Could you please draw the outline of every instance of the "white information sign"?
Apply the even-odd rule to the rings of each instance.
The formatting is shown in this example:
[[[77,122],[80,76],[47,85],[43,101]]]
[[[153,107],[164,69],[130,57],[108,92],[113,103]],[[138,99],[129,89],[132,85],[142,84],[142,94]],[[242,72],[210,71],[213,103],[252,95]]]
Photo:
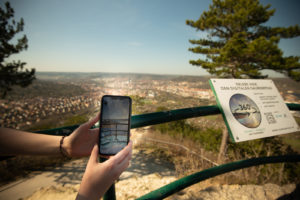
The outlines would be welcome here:
[[[211,79],[210,84],[216,97],[218,105],[222,113],[232,139],[234,142],[238,142],[273,136],[283,134],[299,131],[300,130],[294,118],[290,113],[288,108],[284,102],[275,85],[272,80],[242,79]]]

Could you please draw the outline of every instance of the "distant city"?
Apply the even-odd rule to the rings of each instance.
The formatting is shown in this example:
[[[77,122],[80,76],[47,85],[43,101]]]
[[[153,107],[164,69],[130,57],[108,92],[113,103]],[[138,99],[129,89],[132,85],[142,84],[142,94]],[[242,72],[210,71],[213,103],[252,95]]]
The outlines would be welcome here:
[[[201,104],[215,104],[215,98],[212,91],[208,86],[207,77],[171,76],[145,75],[140,74],[136,75],[124,74],[112,74],[106,75],[102,73],[99,77],[94,74],[83,74],[77,73],[75,79],[74,74],[62,73],[39,73],[37,76],[38,81],[48,80],[58,84],[62,83],[81,87],[84,92],[62,97],[42,96],[38,94],[34,97],[26,98],[26,95],[16,100],[6,99],[0,100],[0,123],[2,127],[8,127],[20,129],[38,122],[53,116],[69,113],[77,113],[81,110],[88,109],[99,109],[101,97],[106,94],[117,95],[125,95],[136,96],[151,104],[159,104],[161,95],[169,96],[169,100],[163,105],[173,104],[175,109],[177,104],[181,103],[183,107],[201,106]],[[290,80],[290,85],[285,81],[280,79],[278,84],[275,82],[286,103],[300,103],[299,94],[299,84]],[[181,102],[172,99],[172,95],[178,98],[182,98]],[[188,102],[184,104],[187,100],[194,100],[195,104]],[[32,90],[35,88],[33,82]]]

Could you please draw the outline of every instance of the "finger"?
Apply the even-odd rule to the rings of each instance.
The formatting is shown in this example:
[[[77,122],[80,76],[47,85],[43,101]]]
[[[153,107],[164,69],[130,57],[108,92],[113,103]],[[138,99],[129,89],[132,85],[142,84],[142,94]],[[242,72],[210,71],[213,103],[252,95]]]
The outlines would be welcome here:
[[[99,145],[95,144],[91,153],[90,159],[89,160],[89,164],[90,162],[93,163],[98,163],[99,162],[98,153],[98,146]]]
[[[83,127],[88,129],[92,127],[98,120],[99,122],[100,113],[98,113],[96,117],[95,117],[89,121],[83,124]]]
[[[98,122],[100,117],[100,113],[98,113],[95,117],[88,122],[87,123],[87,124],[89,128],[93,126],[96,122]]]
[[[126,170],[127,167],[128,169],[128,165],[129,166],[132,155],[132,154],[131,150],[129,153],[125,158],[119,165],[118,167],[121,173],[125,170]]]
[[[91,134],[95,134],[99,133],[99,128],[95,128],[93,129],[89,129],[89,133]]]
[[[112,161],[114,161],[118,164],[122,162],[130,152],[132,148],[132,141],[130,141],[126,147],[119,152],[114,156],[110,159],[112,159]]]
[[[114,168],[113,170],[114,170],[116,178],[117,179],[120,175],[129,165],[132,153],[131,149],[131,144],[130,144],[126,147],[128,151],[127,154],[124,155],[124,158],[119,161],[117,158],[117,163],[114,159],[123,154],[118,154],[114,156],[106,162],[111,162],[113,164]],[[120,153],[124,150],[123,148],[123,150],[118,153]]]

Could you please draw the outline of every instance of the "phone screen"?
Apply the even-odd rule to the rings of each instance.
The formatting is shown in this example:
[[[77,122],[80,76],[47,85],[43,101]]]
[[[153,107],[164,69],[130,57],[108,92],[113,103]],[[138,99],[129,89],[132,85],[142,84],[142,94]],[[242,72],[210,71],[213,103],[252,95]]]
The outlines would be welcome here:
[[[102,97],[101,106],[100,127],[99,132],[100,130],[99,139],[99,153],[103,155],[114,155],[124,148],[128,144],[129,140],[130,130],[131,108],[131,98],[127,96],[114,96],[106,95]]]

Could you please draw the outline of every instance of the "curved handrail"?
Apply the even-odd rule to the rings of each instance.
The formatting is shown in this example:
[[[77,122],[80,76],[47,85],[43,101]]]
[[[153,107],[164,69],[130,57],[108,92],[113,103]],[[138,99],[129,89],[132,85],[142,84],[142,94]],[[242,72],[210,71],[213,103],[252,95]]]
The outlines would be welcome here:
[[[217,105],[211,105],[210,106],[206,106],[187,108],[158,112],[149,113],[137,115],[133,115],[131,119],[131,129],[136,128],[152,125],[169,122],[184,119],[203,116],[211,115],[220,114],[220,111]],[[69,126],[51,129],[38,131],[35,133],[39,133],[55,135],[67,135],[69,134],[79,126],[80,125],[72,125],[74,126]],[[289,103],[287,104],[286,104],[290,110],[299,111],[300,111],[300,104],[295,104]]]
[[[143,196],[138,198],[138,200],[147,199],[147,200],[156,199],[162,199],[171,195],[194,184],[212,177],[226,173],[232,171],[245,168],[259,165],[264,164],[276,163],[287,162],[300,162],[300,155],[287,155],[285,156],[279,156],[263,157],[237,161],[221,165],[204,170],[190,175],[177,180],[160,188],[149,193]]]

